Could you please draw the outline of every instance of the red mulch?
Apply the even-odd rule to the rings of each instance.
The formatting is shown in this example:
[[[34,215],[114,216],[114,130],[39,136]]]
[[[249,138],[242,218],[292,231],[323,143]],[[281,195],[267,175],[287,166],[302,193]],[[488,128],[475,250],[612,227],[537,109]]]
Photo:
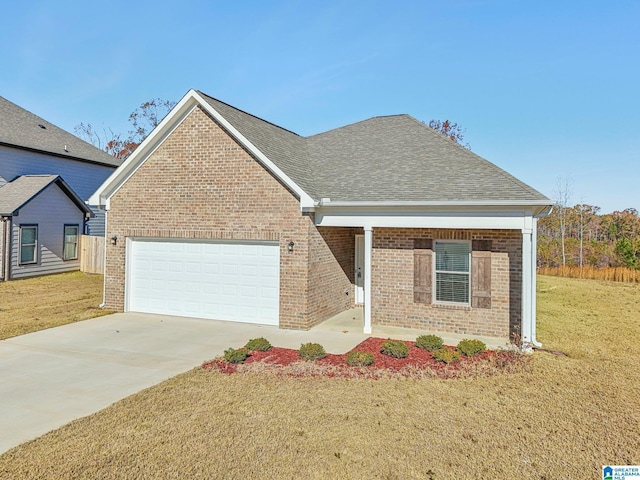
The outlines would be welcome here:
[[[261,363],[278,372],[294,376],[309,375],[313,376],[382,378],[386,374],[407,377],[422,377],[455,378],[466,376],[487,376],[502,372],[508,373],[519,370],[524,361],[523,356],[513,351],[502,351],[487,350],[481,354],[470,357],[462,356],[459,361],[449,364],[436,361],[431,353],[415,346],[415,342],[404,341],[410,348],[408,357],[400,359],[381,354],[381,345],[387,339],[375,338],[367,338],[352,350],[371,352],[376,360],[373,365],[366,367],[352,367],[346,364],[346,355],[329,354],[324,358],[313,363],[320,368],[311,369],[307,372],[286,372],[286,367],[303,362],[297,350],[275,347],[268,351],[252,351],[243,364],[247,365]],[[232,374],[237,372],[241,364],[230,364],[221,357],[203,364],[203,368],[227,374]]]

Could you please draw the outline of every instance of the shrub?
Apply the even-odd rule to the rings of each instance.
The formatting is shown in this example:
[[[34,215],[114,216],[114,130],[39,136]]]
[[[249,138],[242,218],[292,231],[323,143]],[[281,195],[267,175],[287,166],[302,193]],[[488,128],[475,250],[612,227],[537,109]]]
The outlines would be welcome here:
[[[444,347],[438,349],[433,352],[433,356],[436,361],[442,362],[447,364],[457,362],[460,358],[460,353],[456,350]]]
[[[461,353],[466,356],[470,356],[478,354],[484,352],[486,349],[486,344],[479,340],[464,339],[459,342],[457,346],[457,350]]]
[[[422,335],[416,338],[416,347],[432,352],[442,347],[443,347],[444,343],[442,338],[438,336],[434,335]]]
[[[347,354],[346,359],[346,363],[351,366],[368,366],[374,363],[375,360],[373,354],[370,352],[356,351],[352,351]]]
[[[387,340],[381,346],[381,353],[394,358],[406,358],[409,353],[409,347],[405,343],[401,341]]]
[[[305,343],[307,344],[302,344],[298,351],[300,357],[307,361],[312,361],[319,360],[325,357],[326,353],[324,349],[321,344],[315,343]]]
[[[230,348],[224,351],[224,358],[227,362],[235,364],[244,362],[248,356],[248,350],[245,348],[236,349]]]
[[[258,338],[250,339],[246,345],[245,348],[250,351],[266,351],[271,350],[272,346],[268,340],[262,337]]]

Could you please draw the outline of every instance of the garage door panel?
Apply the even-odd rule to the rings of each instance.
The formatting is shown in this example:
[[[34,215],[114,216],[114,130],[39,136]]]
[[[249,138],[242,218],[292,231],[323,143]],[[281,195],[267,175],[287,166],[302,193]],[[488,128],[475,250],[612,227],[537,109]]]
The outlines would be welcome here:
[[[174,242],[147,240],[132,240],[129,245],[127,253],[128,269],[127,288],[128,310],[135,311],[274,325],[278,325],[279,309],[279,248],[277,244],[236,243]]]

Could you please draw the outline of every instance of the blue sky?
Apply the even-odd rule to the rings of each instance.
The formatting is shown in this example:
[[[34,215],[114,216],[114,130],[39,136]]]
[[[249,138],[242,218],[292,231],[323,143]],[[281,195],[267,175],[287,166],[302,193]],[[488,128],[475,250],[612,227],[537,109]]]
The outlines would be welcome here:
[[[407,113],[420,120],[449,119],[464,126],[472,151],[490,160],[553,199],[557,197],[557,178],[572,179],[572,203],[584,202],[601,207],[603,213],[640,206],[640,1],[430,1],[224,1],[129,2],[24,1],[3,3],[0,36],[0,95],[71,132],[81,122],[126,133],[129,128],[127,117],[140,103],[153,98],[179,100],[191,87],[305,136],[378,115]]]

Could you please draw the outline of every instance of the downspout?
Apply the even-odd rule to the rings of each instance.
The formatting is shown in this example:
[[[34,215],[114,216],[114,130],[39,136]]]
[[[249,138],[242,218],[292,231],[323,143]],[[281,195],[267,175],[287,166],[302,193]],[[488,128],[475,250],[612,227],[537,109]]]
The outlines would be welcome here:
[[[537,221],[538,219],[548,215],[552,212],[554,206],[550,206],[538,214],[533,216],[533,226],[532,247],[533,264],[532,279],[531,281],[533,294],[532,299],[532,317],[531,321],[532,329],[531,342],[535,347],[540,348],[542,347],[542,343],[538,342],[536,337],[537,327]]]
[[[105,207],[104,224],[104,237],[103,266],[104,264],[103,273],[103,301],[99,306],[102,310],[106,305],[106,261],[107,257],[106,253],[107,247],[107,223],[108,211]]]
[[[10,216],[3,216],[2,221],[3,222],[2,229],[2,256],[3,254],[2,263],[2,271],[1,273],[2,277],[0,280],[5,281],[11,280],[10,279],[11,252],[10,248],[11,244],[11,229],[12,224]]]

